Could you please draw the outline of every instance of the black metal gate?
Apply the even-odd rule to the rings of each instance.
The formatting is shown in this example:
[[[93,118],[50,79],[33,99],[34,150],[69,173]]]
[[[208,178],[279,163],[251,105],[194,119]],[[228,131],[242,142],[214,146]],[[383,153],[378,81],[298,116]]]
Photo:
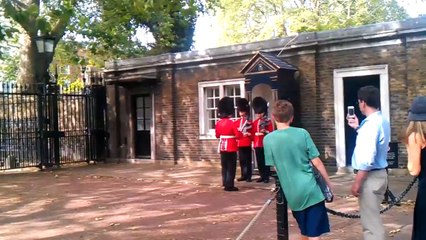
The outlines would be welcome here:
[[[29,167],[49,167],[72,163],[105,160],[106,156],[107,137],[106,130],[106,94],[104,85],[94,85],[79,89],[61,89],[57,84],[27,85],[19,85],[8,83],[0,83],[0,170]]]

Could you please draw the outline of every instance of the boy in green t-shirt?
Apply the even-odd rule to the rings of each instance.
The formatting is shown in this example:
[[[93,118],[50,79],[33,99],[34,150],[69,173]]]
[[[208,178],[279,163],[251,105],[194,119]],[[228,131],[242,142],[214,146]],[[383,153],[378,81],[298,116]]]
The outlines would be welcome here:
[[[300,228],[302,239],[316,240],[321,235],[330,231],[329,222],[325,204],[325,199],[316,181],[311,164],[317,168],[326,182],[328,186],[332,186],[325,168],[319,157],[319,153],[308,132],[304,129],[289,126],[293,120],[294,112],[292,104],[285,100],[280,100],[274,103],[272,111],[272,116],[277,126],[277,130],[265,136],[263,141],[265,154],[266,165],[274,166],[276,170],[283,190],[289,206]]]

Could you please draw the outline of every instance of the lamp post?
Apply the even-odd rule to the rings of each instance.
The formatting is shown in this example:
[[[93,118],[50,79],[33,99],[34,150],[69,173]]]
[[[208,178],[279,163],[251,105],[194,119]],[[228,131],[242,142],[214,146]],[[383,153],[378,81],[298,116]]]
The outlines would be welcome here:
[[[55,163],[58,167],[60,164],[59,148],[60,140],[59,142],[60,133],[58,127],[58,95],[59,89],[56,80],[51,81],[49,71],[49,66],[54,53],[55,38],[50,36],[39,36],[35,38],[38,55],[40,59],[38,74],[39,93],[38,110],[38,117],[40,142],[39,146],[40,154],[40,168],[47,167],[52,167]]]
[[[41,69],[37,69],[40,73],[38,77],[42,79],[36,79],[40,82],[38,83],[44,84],[48,83],[49,77],[48,71],[49,65],[52,59],[54,51],[55,38],[50,36],[37,36],[36,38],[35,36],[35,41],[37,49],[38,54],[40,59],[40,63],[39,68]]]
[[[86,73],[87,67],[86,65],[82,65],[81,68],[82,79],[85,85],[86,85]]]

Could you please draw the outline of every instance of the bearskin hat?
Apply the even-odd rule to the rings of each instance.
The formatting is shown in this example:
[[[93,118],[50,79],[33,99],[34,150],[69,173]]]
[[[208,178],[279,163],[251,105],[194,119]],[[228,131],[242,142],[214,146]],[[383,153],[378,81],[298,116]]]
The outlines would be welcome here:
[[[240,98],[239,100],[238,98],[237,104],[237,108],[239,112],[242,112],[249,113],[250,109],[249,102],[248,100],[244,98]]]
[[[225,116],[233,115],[234,111],[234,102],[232,98],[228,97],[223,97],[223,98],[219,100],[218,107],[218,114],[220,118],[227,117]]]
[[[267,113],[268,105],[267,101],[264,98],[260,97],[255,97],[252,103],[254,112],[257,114],[263,113]]]

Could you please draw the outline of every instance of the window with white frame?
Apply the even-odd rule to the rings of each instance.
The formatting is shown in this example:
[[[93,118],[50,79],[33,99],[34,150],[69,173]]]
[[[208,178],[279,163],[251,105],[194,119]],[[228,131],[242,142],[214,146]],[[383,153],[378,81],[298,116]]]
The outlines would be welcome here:
[[[215,138],[215,126],[217,121],[219,120],[217,110],[218,102],[222,97],[227,96],[233,99],[235,104],[239,98],[245,97],[244,79],[233,79],[229,80],[223,80],[219,81],[203,82],[199,83],[199,110],[200,114],[199,118],[200,130],[200,138]],[[234,118],[238,117],[237,109],[235,105]]]

